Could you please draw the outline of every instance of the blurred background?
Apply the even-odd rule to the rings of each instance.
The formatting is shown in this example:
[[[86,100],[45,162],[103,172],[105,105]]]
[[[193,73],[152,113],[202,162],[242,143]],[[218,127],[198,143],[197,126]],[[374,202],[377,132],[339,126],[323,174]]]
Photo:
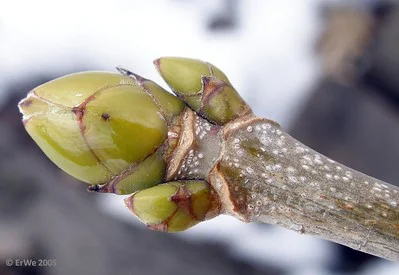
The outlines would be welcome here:
[[[31,89],[44,82],[69,73],[86,70],[101,70],[114,71],[115,66],[121,65],[164,86],[151,61],[160,56],[181,56],[197,58],[211,62],[223,70],[257,115],[278,121],[293,136],[322,153],[358,170],[391,183],[399,183],[399,18],[399,6],[396,1],[280,0],[158,0],[148,1],[128,0],[10,1],[0,0],[0,275],[33,274],[239,274],[359,274],[399,274],[399,265],[312,237],[305,236],[274,226],[242,223],[230,217],[219,217],[180,234],[165,234],[147,230],[123,207],[122,196],[86,193],[86,187],[61,171],[45,157],[23,129],[17,103]],[[6,267],[6,259],[55,259],[56,267]]]

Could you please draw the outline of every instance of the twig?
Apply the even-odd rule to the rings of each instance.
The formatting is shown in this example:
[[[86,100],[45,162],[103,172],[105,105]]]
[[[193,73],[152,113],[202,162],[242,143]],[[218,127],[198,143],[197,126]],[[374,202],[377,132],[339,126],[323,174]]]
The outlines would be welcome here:
[[[184,155],[181,164],[186,167],[189,158],[197,158],[198,154],[207,155],[208,161],[200,164],[199,168],[217,193],[222,205],[221,213],[232,215],[244,221],[274,224],[305,234],[313,235],[371,254],[394,261],[399,261],[399,188],[351,169],[324,156],[302,144],[283,131],[277,123],[265,119],[249,116],[227,124],[217,132],[211,132],[212,125],[202,118],[195,116],[195,124],[186,120],[186,124],[196,125],[202,128],[184,128],[193,133],[185,135],[195,137],[188,148],[192,156]],[[178,175],[169,175],[175,179],[187,178],[189,172],[182,172]],[[221,143],[219,148],[214,141],[208,147],[207,142],[217,137]],[[206,133],[200,138],[202,131]],[[189,166],[187,171],[192,171]]]

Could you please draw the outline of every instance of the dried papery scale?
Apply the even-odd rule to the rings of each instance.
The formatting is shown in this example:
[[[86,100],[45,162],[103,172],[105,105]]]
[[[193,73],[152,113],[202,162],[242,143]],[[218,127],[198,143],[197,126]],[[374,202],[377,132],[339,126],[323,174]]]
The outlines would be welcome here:
[[[122,76],[113,76],[108,80],[99,78],[65,82],[57,80],[52,84],[45,84],[37,88],[19,105],[28,131],[47,155],[63,169],[78,178],[90,183],[105,183],[91,187],[93,191],[122,193],[133,193],[125,202],[128,208],[151,229],[172,232],[184,230],[204,220],[223,214],[229,214],[243,221],[276,224],[301,233],[314,235],[329,240],[390,260],[399,261],[399,188],[363,174],[336,162],[312,150],[285,133],[276,122],[256,117],[225,76],[218,68],[208,63],[193,59],[168,57],[157,59],[154,64],[178,98],[171,95],[153,82],[119,67]],[[132,123],[147,126],[152,125],[148,119],[153,116],[154,121],[164,121],[158,127],[161,138],[157,138],[148,132],[132,131],[121,127],[115,133],[121,136],[120,147],[133,140],[138,147],[131,147],[125,154],[137,157],[116,175],[112,173],[119,162],[106,159],[107,146],[99,142],[99,147],[87,146],[95,143],[97,135],[87,136],[88,124],[94,129],[101,128],[97,123],[109,123],[115,120],[115,110],[129,113],[131,108],[137,108],[148,113],[147,107],[152,110],[147,117],[138,112],[130,114]],[[152,103],[142,110],[145,101],[139,99],[130,101],[126,98],[99,100],[96,90],[113,89],[117,92],[123,83]],[[58,161],[68,155],[56,148],[79,148],[88,155],[82,159],[93,162],[96,170],[86,172],[80,167],[75,171],[67,161]],[[56,134],[50,143],[45,131],[37,131],[43,127]],[[84,84],[83,101],[76,99],[79,89]],[[115,132],[99,132],[102,139],[109,138]],[[99,111],[90,111],[90,102],[96,106]],[[143,146],[148,142],[157,144],[150,148]],[[152,159],[159,160],[161,165],[155,165]],[[143,152],[138,158],[136,150]],[[76,164],[83,160],[77,157]],[[69,93],[75,97],[64,97]],[[62,139],[64,134],[69,140]]]

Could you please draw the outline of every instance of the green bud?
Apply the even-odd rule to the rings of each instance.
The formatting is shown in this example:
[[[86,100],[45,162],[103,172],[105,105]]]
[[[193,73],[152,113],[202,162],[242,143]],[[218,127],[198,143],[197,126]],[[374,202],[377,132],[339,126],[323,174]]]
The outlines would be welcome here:
[[[149,80],[144,84],[128,76],[105,72],[84,72],[66,76],[46,83],[34,89],[19,105],[25,127],[27,131],[47,156],[58,166],[70,175],[90,184],[104,184],[112,182],[114,188],[108,188],[109,192],[124,194],[131,193],[142,188],[153,186],[161,182],[164,176],[165,165],[161,153],[161,147],[166,139],[170,120],[184,109],[184,104],[177,98],[167,92]]]
[[[177,232],[185,230],[204,220],[209,216],[212,208],[216,206],[214,196],[208,184],[203,181],[183,181],[181,182],[171,182],[163,184],[140,191],[125,200],[126,206],[144,223],[151,229],[168,232]]]
[[[200,92],[202,87],[200,80],[202,76],[213,76],[229,84],[230,83],[227,77],[217,68],[211,64],[195,59],[176,57],[164,57],[153,61],[162,76],[173,91],[186,95],[191,95]]]
[[[154,183],[160,183],[164,177],[165,173],[166,165],[161,154],[161,150],[159,150],[155,153],[150,155],[150,156],[136,164],[131,165],[131,166],[119,175],[115,177],[110,181],[104,185],[100,186],[95,185],[89,187],[90,192],[91,191],[106,193],[128,194],[154,186]]]
[[[163,112],[163,116],[169,121],[175,116],[179,115],[181,113],[185,106],[184,102],[183,102],[175,96],[164,89],[154,82],[138,75],[130,71],[123,68],[117,67],[118,71],[124,75],[128,76],[133,79],[136,83],[142,87],[144,91],[150,95]]]
[[[203,87],[202,100],[202,108],[200,111],[205,117],[214,122],[218,124],[222,125],[238,117],[251,112],[250,108],[240,96],[236,90],[230,85],[222,81],[212,77],[203,77],[202,80]]]
[[[168,57],[158,59],[154,62],[161,75],[174,92],[194,110],[200,115],[217,124],[223,125],[232,120],[241,116],[252,113],[250,108],[231,85],[228,79],[223,72],[213,65],[199,60],[186,58]]]

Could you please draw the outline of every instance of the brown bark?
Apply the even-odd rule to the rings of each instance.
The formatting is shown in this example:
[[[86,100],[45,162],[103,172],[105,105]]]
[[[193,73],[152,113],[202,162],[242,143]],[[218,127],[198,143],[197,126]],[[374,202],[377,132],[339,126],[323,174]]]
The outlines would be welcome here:
[[[179,161],[181,169],[170,178],[178,179],[197,178],[207,179],[218,195],[222,205],[222,213],[232,215],[244,221],[276,224],[303,234],[314,235],[371,254],[394,261],[399,261],[399,188],[351,169],[324,156],[302,144],[283,131],[277,123],[264,119],[250,116],[231,122],[223,127],[215,127],[197,116],[192,116],[196,121],[191,129],[194,133],[185,135],[194,137]],[[203,159],[206,154],[206,162],[198,161]]]

